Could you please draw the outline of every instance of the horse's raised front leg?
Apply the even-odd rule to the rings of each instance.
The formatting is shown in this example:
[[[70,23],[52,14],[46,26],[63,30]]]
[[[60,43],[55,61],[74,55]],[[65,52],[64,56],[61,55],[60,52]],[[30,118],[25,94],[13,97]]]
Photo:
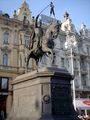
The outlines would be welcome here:
[[[26,60],[26,68],[28,69],[29,62],[31,53],[33,50],[32,48],[29,52],[29,53]]]

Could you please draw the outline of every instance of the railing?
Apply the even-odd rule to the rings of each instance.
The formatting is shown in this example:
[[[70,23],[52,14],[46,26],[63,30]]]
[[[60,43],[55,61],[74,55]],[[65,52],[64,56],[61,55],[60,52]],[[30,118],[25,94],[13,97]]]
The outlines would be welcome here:
[[[83,90],[86,91],[90,91],[90,87],[88,86],[83,86]]]
[[[8,95],[8,92],[0,92],[0,95]]]
[[[26,69],[25,67],[18,67],[10,66],[0,65],[0,71],[5,71],[12,72],[21,73],[19,74],[25,73]],[[30,68],[27,70],[30,71]]]
[[[81,91],[90,91],[90,87],[86,86],[81,86],[83,85],[79,86],[75,86],[77,92],[78,90]]]
[[[82,56],[87,56],[87,52],[83,49],[85,48],[80,48],[79,50],[79,54]]]
[[[78,71],[79,69],[77,68],[79,67],[74,65],[74,71]]]
[[[81,66],[81,72],[83,73],[87,73],[88,71],[87,72],[87,67],[85,66]]]
[[[0,70],[12,70],[16,71],[20,68],[19,67],[9,66],[4,65],[0,65]]]

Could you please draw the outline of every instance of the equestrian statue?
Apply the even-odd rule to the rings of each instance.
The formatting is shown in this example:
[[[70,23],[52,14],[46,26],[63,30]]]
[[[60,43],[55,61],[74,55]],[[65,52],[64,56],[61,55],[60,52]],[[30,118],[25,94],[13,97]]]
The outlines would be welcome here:
[[[51,59],[51,64],[53,61],[53,53],[54,43],[54,39],[57,38],[57,37],[59,33],[59,25],[60,27],[59,21],[55,22],[52,21],[46,28],[47,29],[43,29],[42,26],[42,21],[38,22],[38,19],[43,10],[36,16],[34,27],[32,29],[30,39],[31,40],[29,46],[29,53],[27,57],[26,67],[28,68],[30,58],[33,58],[34,59],[36,63],[36,67],[37,67],[36,69],[38,70],[38,64],[39,60],[41,60],[44,54],[45,55],[50,55]],[[48,7],[47,5],[44,10]],[[51,4],[52,3],[48,4],[51,5]]]

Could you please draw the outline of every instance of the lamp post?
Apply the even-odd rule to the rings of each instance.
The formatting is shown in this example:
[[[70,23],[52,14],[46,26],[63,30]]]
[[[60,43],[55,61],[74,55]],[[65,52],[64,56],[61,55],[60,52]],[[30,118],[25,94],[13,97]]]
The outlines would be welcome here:
[[[71,74],[74,75],[74,68],[73,55],[73,48],[76,47],[77,41],[76,43],[75,35],[71,34],[67,32],[66,40],[65,44],[65,48],[70,50],[71,64]],[[72,89],[73,93],[73,102],[75,110],[76,110],[75,97],[75,83],[73,79],[72,83],[72,87],[73,91]]]

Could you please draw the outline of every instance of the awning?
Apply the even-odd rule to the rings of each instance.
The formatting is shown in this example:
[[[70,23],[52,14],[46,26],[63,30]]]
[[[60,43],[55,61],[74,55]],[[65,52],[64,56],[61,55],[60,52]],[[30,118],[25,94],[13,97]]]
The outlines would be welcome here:
[[[86,110],[84,109],[89,110],[90,110],[90,99],[83,99],[79,98],[81,99],[76,99],[75,101],[77,109]]]

